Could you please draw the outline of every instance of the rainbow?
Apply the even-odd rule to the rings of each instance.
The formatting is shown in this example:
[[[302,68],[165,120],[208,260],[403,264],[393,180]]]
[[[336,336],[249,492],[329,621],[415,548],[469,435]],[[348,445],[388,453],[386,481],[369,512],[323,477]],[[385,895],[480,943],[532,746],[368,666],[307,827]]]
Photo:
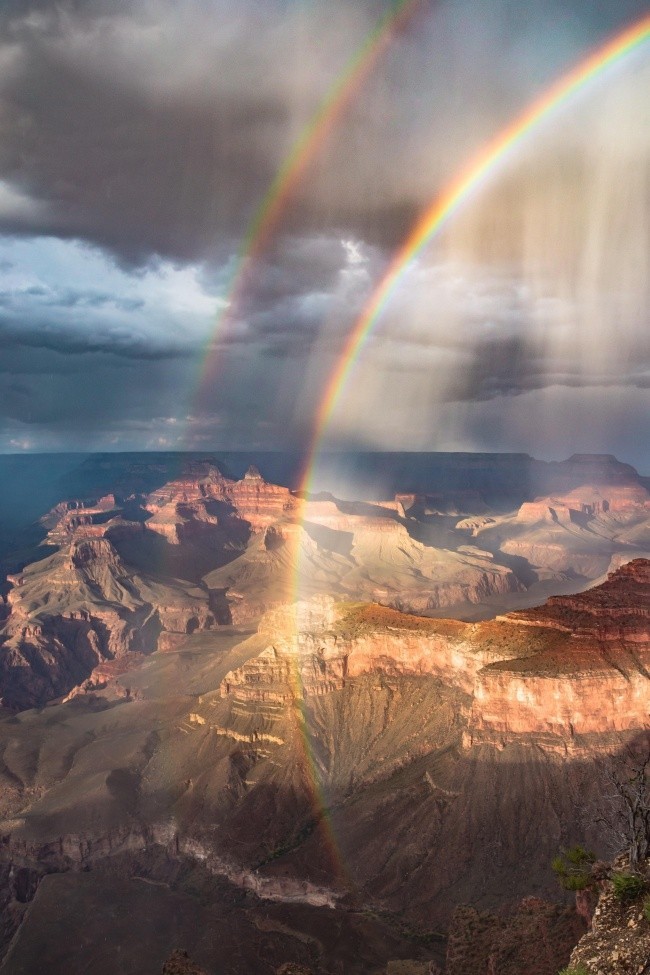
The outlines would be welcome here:
[[[197,387],[196,400],[199,405],[206,390],[214,384],[219,356],[215,347],[216,338],[234,314],[244,292],[252,266],[266,247],[302,177],[337,123],[344,111],[398,31],[403,27],[422,0],[397,0],[372,29],[327,93],[280,167],[251,220],[236,259],[223,309],[219,314],[205,355]]]
[[[299,640],[300,630],[301,532],[309,503],[306,498],[311,488],[321,441],[345,384],[365,342],[411,262],[461,206],[509,157],[516,147],[550,115],[608,68],[650,37],[650,14],[607,42],[557,81],[502,132],[489,142],[423,214],[395,256],[349,335],[342,353],[332,373],[317,413],[313,435],[300,482],[301,499],[296,513],[297,523],[291,560],[292,569],[291,594],[295,609],[295,637]],[[384,20],[358,57],[326,100],[306,134],[301,139],[280,172],[252,225],[246,256],[258,252],[272,229],[293,186],[359,81],[373,57],[374,47],[383,48],[385,36],[410,4],[402,3],[394,14]],[[305,713],[305,699],[296,653],[291,676],[297,729],[304,754],[316,821],[320,823],[341,877],[349,884],[319,779]],[[242,268],[237,284],[244,277]]]
[[[202,397],[215,381],[218,361],[215,339],[232,317],[244,293],[252,267],[269,242],[297,186],[344,111],[396,34],[423,0],[396,0],[371,31],[326,95],[280,167],[248,226],[234,266],[223,311],[218,316],[204,360],[196,391],[195,399],[200,408]],[[290,676],[297,739],[302,750],[312,806],[314,827],[320,830],[340,882],[349,887],[350,880],[340,853],[329,811],[322,788],[309,732],[302,681],[296,655]]]
[[[355,363],[365,343],[391,297],[401,282],[410,264],[471,195],[493,176],[528,136],[535,132],[542,123],[593,81],[650,38],[650,15],[646,15],[595,50],[575,67],[556,81],[507,127],[488,142],[420,217],[396,254],[350,333],[329,380],[317,412],[311,444],[300,485],[301,492],[309,491],[322,438]]]
[[[365,342],[390,298],[400,283],[409,265],[470,196],[492,176],[529,134],[573,96],[650,37],[650,14],[608,41],[558,80],[505,129],[488,143],[422,215],[395,256],[349,335],[342,353],[331,375],[317,413],[311,445],[306,458],[299,489],[298,525],[302,526],[308,514],[308,501],[322,439],[345,384]],[[333,853],[341,864],[339,849],[319,786],[306,724],[303,717],[302,731],[315,805],[320,806]],[[299,635],[299,608],[302,561],[300,548],[302,531],[297,529],[291,561],[292,565],[291,593],[295,606],[295,626],[297,639]],[[296,685],[296,701],[303,704],[302,688]]]
[[[300,657],[297,647],[296,652],[291,655],[289,681],[292,693],[293,717],[297,740],[301,748],[311,808],[311,825],[314,830],[318,829],[325,848],[328,854],[339,888],[349,890],[355,887],[342,855],[336,834],[329,805],[325,796],[320,775],[315,758],[306,706],[306,701],[299,661]],[[293,630],[296,641],[300,639],[299,610],[298,603],[294,602]]]

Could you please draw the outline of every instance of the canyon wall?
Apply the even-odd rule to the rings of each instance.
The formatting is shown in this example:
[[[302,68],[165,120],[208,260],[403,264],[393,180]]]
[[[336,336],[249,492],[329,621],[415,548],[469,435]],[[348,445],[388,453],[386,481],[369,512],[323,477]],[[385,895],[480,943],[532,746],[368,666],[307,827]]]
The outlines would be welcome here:
[[[613,573],[605,584],[577,596],[555,597],[537,609],[510,614],[490,623],[474,624],[403,616],[386,608],[361,606],[345,609],[326,596],[293,606],[282,606],[264,615],[258,633],[269,642],[262,652],[225,676],[220,694],[246,700],[286,700],[298,694],[326,694],[365,674],[378,673],[395,677],[428,675],[472,697],[464,739],[466,745],[489,743],[502,747],[507,741],[537,739],[577,749],[579,736],[627,732],[650,727],[650,637],[648,633],[648,609],[650,593],[650,563],[637,559]]]

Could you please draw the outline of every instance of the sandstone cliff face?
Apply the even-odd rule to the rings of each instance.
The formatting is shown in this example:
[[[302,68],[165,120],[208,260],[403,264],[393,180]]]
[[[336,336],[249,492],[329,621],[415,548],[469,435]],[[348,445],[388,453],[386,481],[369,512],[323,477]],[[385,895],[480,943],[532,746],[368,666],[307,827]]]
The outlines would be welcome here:
[[[533,655],[513,661],[496,663],[484,669],[477,678],[474,703],[468,731],[469,735],[556,734],[570,742],[575,736],[646,728],[650,723],[648,696],[650,680],[650,630],[648,626],[648,609],[650,605],[650,564],[645,560],[634,560],[613,573],[605,583],[579,595],[550,598],[543,607],[511,614],[501,619],[511,627],[526,627],[541,638],[540,650]]]
[[[346,681],[375,672],[396,676],[433,676],[470,693],[478,670],[493,657],[467,636],[472,629],[454,621],[438,621],[416,618],[411,624],[396,612],[376,607],[374,611],[361,607],[355,611],[342,611],[331,597],[316,597],[311,602],[281,607],[264,615],[259,627],[260,636],[272,642],[258,655],[236,670],[228,673],[221,685],[222,696],[230,695],[241,700],[288,700],[298,695],[322,695],[343,687]]]
[[[170,482],[145,498],[145,508],[153,514],[147,523],[147,528],[160,534],[173,544],[177,544],[183,539],[183,531],[188,522],[195,520],[217,524],[234,519],[247,523],[255,533],[282,519],[289,512],[297,508],[298,503],[288,489],[265,481],[256,469],[251,468],[240,481],[235,481],[225,477],[215,468],[210,465],[204,465],[204,469],[196,472],[194,477]],[[222,505],[218,515],[210,515],[209,510],[210,501]]]
[[[579,746],[576,737],[583,735],[602,735],[608,732],[621,732],[644,728],[650,726],[650,716],[648,704],[649,678],[641,672],[620,673],[603,658],[601,670],[583,671],[573,669],[558,676],[531,673],[527,675],[502,669],[492,671],[488,669],[477,677],[467,736],[468,743],[486,741],[498,744],[520,737],[549,736],[548,746],[554,739],[562,750]],[[650,662],[650,654],[645,658]]]
[[[261,653],[225,676],[220,693],[244,700],[289,700],[297,695],[326,694],[361,675],[376,672],[395,676],[428,675],[472,695],[472,703],[465,737],[466,743],[487,742],[498,744],[537,735],[563,750],[575,746],[580,736],[624,732],[649,726],[650,648],[647,627],[650,598],[650,563],[639,559],[616,571],[606,583],[579,596],[555,597],[537,610],[510,614],[492,623],[474,624],[404,617],[379,607],[348,609],[325,597],[268,612],[259,626],[260,637],[269,641]]]

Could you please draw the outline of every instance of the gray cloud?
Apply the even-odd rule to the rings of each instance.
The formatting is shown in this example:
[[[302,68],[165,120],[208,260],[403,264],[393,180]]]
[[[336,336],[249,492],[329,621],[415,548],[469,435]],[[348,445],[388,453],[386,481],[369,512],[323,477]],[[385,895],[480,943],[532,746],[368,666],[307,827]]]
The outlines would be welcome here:
[[[4,12],[0,56],[0,96],[3,108],[0,148],[0,176],[45,206],[39,227],[43,232],[80,237],[112,248],[127,261],[143,261],[153,252],[189,260],[223,256],[235,245],[293,141],[386,4],[369,0],[294,7],[276,0],[261,4],[253,0],[146,4],[134,0],[129,3],[8,4]],[[643,3],[624,0],[615,5],[522,4],[500,0],[488,6],[467,0],[422,1],[422,8],[341,114],[332,133],[297,186],[283,221],[287,233],[305,236],[331,225],[392,248],[401,240],[416,213],[460,160],[590,42],[645,9]]]
[[[156,441],[278,445],[307,434],[319,394],[356,318],[417,214],[477,147],[592,44],[647,10],[641,0],[596,0],[589,4],[551,0],[424,0],[339,116],[291,192],[275,232],[241,279],[236,301],[218,329],[220,300],[227,291],[251,219],[289,150],[373,23],[389,6],[388,0],[336,0],[308,5],[278,0],[125,0],[4,1],[0,19],[0,232],[23,240],[49,237],[95,245],[142,289],[131,288],[79,263],[74,275],[56,282],[57,255],[42,257],[56,269],[47,275],[10,256],[0,261],[0,339],[4,353],[0,413],[7,418],[9,439],[21,424],[46,443],[48,436],[135,446]],[[359,370],[358,431],[342,422],[336,433],[342,440],[380,446],[381,421],[368,425],[362,411],[393,410],[390,446],[399,445],[399,423],[407,441],[416,423],[432,429],[443,404],[478,410],[519,399],[552,389],[603,391],[647,389],[647,258],[647,111],[627,86],[546,134],[517,169],[451,223],[417,273],[406,279],[369,340]],[[197,273],[191,301],[166,313],[165,304],[185,285],[172,282],[157,305],[150,300],[158,257],[177,270]],[[482,278],[449,287],[430,273],[454,259],[481,267]],[[218,378],[198,399],[194,391],[207,343],[213,347]],[[391,402],[394,376],[418,391]],[[467,427],[493,446],[497,442],[468,414]],[[181,433],[186,414],[198,414]]]
[[[3,322],[0,315],[0,342],[5,350],[15,347],[26,349],[45,349],[63,355],[83,355],[89,353],[107,353],[129,359],[138,359],[153,360],[182,358],[191,354],[189,349],[182,345],[155,346],[150,339],[139,338],[127,330],[116,329],[103,334],[93,331],[84,333],[65,331],[51,325],[46,321],[32,321],[28,328],[22,323]],[[0,372],[5,370],[0,365]]]

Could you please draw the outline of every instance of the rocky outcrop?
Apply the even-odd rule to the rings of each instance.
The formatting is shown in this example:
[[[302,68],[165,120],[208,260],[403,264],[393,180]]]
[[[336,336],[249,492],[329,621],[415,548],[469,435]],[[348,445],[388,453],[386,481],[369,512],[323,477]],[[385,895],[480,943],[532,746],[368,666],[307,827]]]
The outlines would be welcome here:
[[[59,503],[39,520],[48,530],[47,542],[56,545],[63,544],[77,534],[82,533],[89,536],[102,533],[101,524],[105,524],[113,513],[117,514],[118,507],[114,494],[108,494],[93,502],[85,502],[80,500],[66,501]]]
[[[576,640],[587,641],[637,643],[644,646],[650,643],[650,560],[636,559],[625,564],[610,574],[604,583],[585,592],[563,596],[552,597],[542,606],[535,609],[512,613],[508,617],[511,621],[536,626],[546,626],[571,633]]]
[[[255,468],[251,467],[240,481],[225,478],[217,468],[207,464],[194,471],[194,476],[171,482],[146,497],[145,508],[152,513],[146,528],[160,534],[173,544],[179,544],[186,533],[188,522],[197,521],[224,526],[234,520],[246,523],[254,533],[261,531],[297,508],[298,502],[287,488],[268,483]]]
[[[613,573],[604,584],[577,595],[550,598],[544,606],[503,616],[499,621],[513,629],[519,626],[530,628],[531,641],[538,640],[537,651],[516,660],[496,662],[478,674],[469,729],[469,736],[551,734],[572,742],[576,736],[647,728],[650,724],[648,697],[650,682],[650,561],[634,560]]]
[[[473,628],[457,622],[405,616],[386,608],[361,606],[355,609],[341,609],[331,597],[317,597],[310,601],[281,607],[266,614],[260,623],[259,634],[270,642],[260,654],[226,675],[221,685],[221,696],[233,696],[240,700],[285,701],[304,695],[321,695],[342,688],[347,681],[375,672],[393,676],[430,675],[471,692],[477,673],[494,655],[471,638]]]
[[[0,635],[0,682],[3,706],[15,710],[44,705],[49,700],[68,694],[77,686],[93,687],[107,679],[112,669],[117,673],[126,669],[124,664],[102,671],[108,662],[131,658],[134,664],[142,653],[175,647],[193,630],[212,627],[215,621],[205,593],[181,583],[159,584],[127,568],[108,537],[90,538],[76,531],[71,541],[57,553],[28,567],[12,579],[13,587],[8,596],[9,613]],[[98,666],[101,674],[90,679]]]
[[[596,579],[603,574],[616,554],[623,553],[629,558],[646,554],[648,543],[647,525],[650,514],[650,494],[637,480],[632,483],[617,483],[606,485],[586,484],[565,494],[538,498],[521,506],[515,517],[499,521],[493,532],[488,526],[487,535],[494,535],[503,554],[526,559],[533,569],[578,575],[588,579]],[[477,529],[485,545],[486,532],[484,528]]]
[[[537,522],[584,524],[586,520],[607,516],[611,518],[650,509],[650,494],[641,484],[626,484],[599,488],[587,485],[576,489],[561,497],[557,496],[537,499],[523,504],[518,510],[517,521],[527,524],[533,524]]]
[[[639,559],[617,570],[606,583],[580,595],[552,598],[543,606],[479,624],[404,616],[381,606],[343,607],[327,596],[269,611],[260,622],[259,635],[267,641],[263,650],[223,678],[221,694],[243,700],[287,702],[297,696],[326,694],[363,675],[375,672],[393,676],[429,675],[472,696],[465,738],[467,746],[480,742],[502,743],[534,736],[560,748],[579,747],[580,736],[624,732],[649,727],[650,645],[647,628],[650,599],[650,563]]]
[[[476,604],[490,598],[522,592],[525,587],[512,570],[498,562],[491,553],[475,546],[463,545],[456,551],[434,548],[413,538],[402,523],[389,512],[382,516],[364,516],[342,512],[331,502],[309,502],[304,505],[302,525],[289,521],[279,523],[254,536],[243,553],[227,565],[206,575],[204,581],[208,589],[225,594],[233,622],[250,622],[266,610],[300,596],[334,594],[342,598],[377,602],[406,612],[435,614],[437,610]]]
[[[650,923],[644,905],[648,901],[642,896],[629,900],[617,899],[611,881],[603,881],[601,891],[593,917],[591,930],[583,936],[570,955],[570,967],[590,975],[646,975],[650,970]]]

